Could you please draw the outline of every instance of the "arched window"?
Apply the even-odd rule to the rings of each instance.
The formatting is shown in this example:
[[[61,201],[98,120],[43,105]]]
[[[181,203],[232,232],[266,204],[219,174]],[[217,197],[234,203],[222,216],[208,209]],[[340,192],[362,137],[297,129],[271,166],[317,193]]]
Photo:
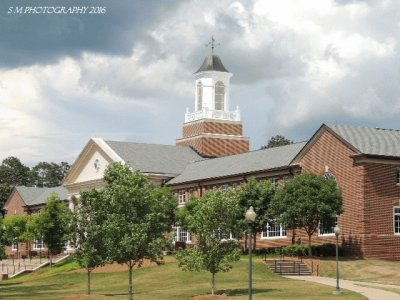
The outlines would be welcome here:
[[[224,103],[225,93],[225,89],[224,85],[222,81],[217,81],[215,87],[215,110],[224,110]]]
[[[197,110],[202,110],[202,106],[203,98],[202,100],[203,92],[203,86],[200,80],[197,84]]]

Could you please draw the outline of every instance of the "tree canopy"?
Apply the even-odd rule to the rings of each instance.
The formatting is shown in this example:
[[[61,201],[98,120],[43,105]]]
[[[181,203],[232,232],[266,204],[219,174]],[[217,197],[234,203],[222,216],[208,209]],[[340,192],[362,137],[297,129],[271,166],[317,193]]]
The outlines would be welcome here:
[[[261,233],[266,227],[270,218],[268,215],[268,210],[270,203],[275,196],[276,188],[274,184],[269,180],[264,180],[258,181],[255,177],[251,177],[246,184],[241,187],[237,192],[237,196],[240,204],[242,208],[242,212],[244,212],[251,206],[253,206],[255,213],[256,211],[257,216],[253,226],[255,233]],[[254,248],[256,245],[254,242]]]
[[[98,199],[103,202],[101,209],[106,210],[103,221],[104,239],[109,259],[128,266],[129,272],[129,298],[133,299],[132,270],[135,265],[140,267],[145,259],[157,262],[162,258],[162,250],[168,242],[165,233],[171,230],[175,212],[177,205],[177,200],[172,194],[169,189],[163,188],[155,188],[148,177],[138,172],[133,172],[129,166],[118,163],[113,163],[106,171],[104,177],[108,185],[101,191],[101,195]]]
[[[87,293],[91,294],[91,281],[90,283],[91,272],[97,267],[103,265],[107,262],[107,250],[105,247],[104,231],[102,227],[103,222],[106,216],[103,214],[108,210],[101,207],[105,204],[101,200],[101,192],[94,189],[88,191],[82,192],[78,202],[79,209],[76,213],[76,217],[74,226],[75,228],[74,244],[75,248],[74,257],[81,267],[85,268],[87,272],[87,278],[88,282]]]
[[[268,140],[267,145],[261,147],[261,149],[262,149],[277,147],[292,144],[293,144],[293,141],[288,139],[281,135],[276,135],[274,136],[273,136]]]
[[[72,217],[72,213],[65,203],[61,202],[57,194],[53,193],[46,201],[46,206],[42,210],[36,220],[36,227],[37,233],[41,236],[49,251],[50,261],[50,267],[52,264],[52,256],[63,249],[65,245],[70,239],[72,230],[71,225]]]
[[[233,267],[232,263],[240,259],[240,245],[238,241],[229,239],[231,235],[236,238],[240,238],[242,234],[243,216],[243,211],[236,197],[230,191],[224,192],[217,190],[207,192],[203,198],[192,198],[179,213],[179,223],[190,231],[196,238],[196,248],[182,250],[177,254],[177,258],[179,265],[183,270],[196,271],[206,270],[212,274],[211,282],[212,287],[211,291],[213,295],[215,291],[215,277],[218,272],[227,272]]]
[[[327,180],[322,177],[312,173],[304,173],[296,176],[285,183],[284,187],[278,190],[276,195],[270,205],[270,214],[279,222],[283,224],[288,228],[294,228],[298,227],[304,229],[308,235],[311,256],[311,236],[318,231],[321,222],[332,222],[332,217],[342,213],[342,197],[339,189],[334,180]]]

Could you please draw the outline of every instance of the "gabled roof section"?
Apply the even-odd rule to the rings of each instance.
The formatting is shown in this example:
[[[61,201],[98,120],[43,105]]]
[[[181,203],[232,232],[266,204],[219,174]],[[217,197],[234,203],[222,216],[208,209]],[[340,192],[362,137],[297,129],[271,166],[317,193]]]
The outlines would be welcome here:
[[[27,206],[38,205],[44,204],[49,196],[50,197],[53,192],[57,193],[61,201],[62,200],[66,200],[68,194],[67,190],[63,187],[59,186],[59,187],[48,188],[42,187],[34,187],[16,186],[15,188]]]
[[[375,128],[371,128],[358,126],[340,125],[325,125],[345,141],[358,150],[360,154],[395,157],[400,157],[400,131],[398,130]]]
[[[128,164],[134,169],[143,173],[164,174],[180,174],[189,163],[203,159],[202,157],[189,147],[168,145],[136,143],[132,142],[109,141],[105,141],[106,144]]]
[[[203,63],[199,69],[193,74],[195,74],[206,71],[214,71],[225,72],[229,73],[229,72],[224,66],[220,58],[216,55],[209,55],[204,59]]]
[[[27,205],[32,202],[43,193],[46,189],[47,188],[32,187],[20,186],[16,186],[15,189],[18,192],[22,199],[25,203]]]
[[[230,156],[199,161],[188,165],[184,171],[178,176],[169,181],[166,185],[171,185],[200,180],[225,177],[279,168],[289,166],[291,162],[298,153],[304,146],[306,142],[302,142],[289,145],[266,149],[258,150]]]

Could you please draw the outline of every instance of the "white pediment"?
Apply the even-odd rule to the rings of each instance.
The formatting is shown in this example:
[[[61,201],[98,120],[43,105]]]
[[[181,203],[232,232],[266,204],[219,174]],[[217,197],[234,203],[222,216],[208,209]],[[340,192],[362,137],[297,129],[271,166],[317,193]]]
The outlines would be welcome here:
[[[77,184],[83,184],[86,182],[90,182],[103,179],[106,168],[113,162],[124,162],[109,146],[104,140],[97,138],[92,138],[81,152],[64,181],[64,185],[66,187]]]
[[[102,179],[104,176],[104,172],[110,163],[110,162],[100,151],[96,150],[95,150],[89,158],[84,166],[75,180],[75,183],[79,183],[93,180]]]

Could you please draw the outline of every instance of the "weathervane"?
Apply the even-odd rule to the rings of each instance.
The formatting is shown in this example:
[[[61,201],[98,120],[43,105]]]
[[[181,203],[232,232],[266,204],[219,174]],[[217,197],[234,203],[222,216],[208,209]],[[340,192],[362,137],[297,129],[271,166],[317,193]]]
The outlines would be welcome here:
[[[207,47],[211,45],[211,46],[212,56],[214,52],[214,48],[219,45],[221,44],[219,43],[215,43],[215,40],[213,36],[212,35],[211,39],[212,40],[205,45]]]

